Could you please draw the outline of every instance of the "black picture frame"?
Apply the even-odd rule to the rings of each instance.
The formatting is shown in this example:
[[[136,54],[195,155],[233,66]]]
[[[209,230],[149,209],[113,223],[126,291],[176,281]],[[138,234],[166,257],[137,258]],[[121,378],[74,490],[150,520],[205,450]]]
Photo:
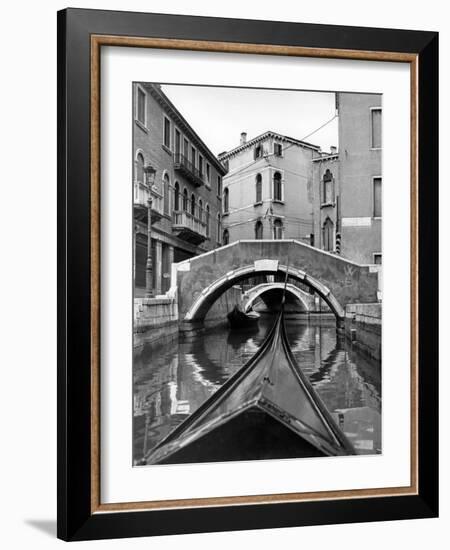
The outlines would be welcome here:
[[[260,21],[78,9],[58,11],[58,455],[58,537],[65,540],[80,540],[267,528],[436,517],[438,513],[438,33],[432,32]],[[92,379],[91,364],[93,355],[92,322],[91,176],[91,38],[94,34],[121,37],[139,37],[304,47],[359,52],[396,52],[417,55],[418,200],[417,225],[418,313],[417,318],[418,344],[418,494],[386,497],[217,506],[95,513],[92,504],[92,486],[96,481],[92,463],[92,407]]]

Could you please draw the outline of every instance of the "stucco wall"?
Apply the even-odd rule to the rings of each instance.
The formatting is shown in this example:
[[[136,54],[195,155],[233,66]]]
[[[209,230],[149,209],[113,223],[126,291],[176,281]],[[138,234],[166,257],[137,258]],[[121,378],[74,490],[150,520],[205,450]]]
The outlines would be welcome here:
[[[382,149],[373,149],[371,141],[371,107],[382,106],[382,96],[378,94],[361,94],[339,93],[339,138],[340,160],[342,234],[341,247],[341,254],[359,263],[374,263],[373,254],[381,252],[381,220],[374,218],[373,179],[382,175]]]
[[[284,237],[302,240],[309,243],[309,235],[313,232],[312,215],[312,168],[311,161],[313,153],[312,149],[296,145],[286,141],[280,141],[270,137],[258,143],[262,145],[266,153],[266,158],[254,159],[254,146],[252,145],[228,158],[229,172],[223,179],[224,187],[228,187],[230,212],[223,217],[224,227],[228,229],[231,242],[242,239],[255,239],[255,224],[258,219],[263,223],[263,239],[272,238],[271,224],[278,217],[283,221]],[[273,174],[278,171],[282,174],[283,186],[283,201],[273,201]],[[262,174],[262,202],[256,205],[256,174]],[[273,154],[274,141],[281,143],[283,147],[282,157],[278,157]],[[272,219],[268,211],[271,205],[273,210]]]

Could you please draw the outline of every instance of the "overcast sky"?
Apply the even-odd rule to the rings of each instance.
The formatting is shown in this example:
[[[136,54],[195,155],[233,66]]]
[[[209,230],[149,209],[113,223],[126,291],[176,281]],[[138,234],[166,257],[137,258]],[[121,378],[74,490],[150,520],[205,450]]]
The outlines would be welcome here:
[[[336,119],[314,134],[306,137],[332,118],[335,113],[335,99],[333,93],[251,89],[177,85],[162,85],[162,89],[189,123],[215,155],[238,146],[241,132],[247,132],[247,140],[269,130],[318,145],[328,151],[331,145],[338,146],[338,128]]]

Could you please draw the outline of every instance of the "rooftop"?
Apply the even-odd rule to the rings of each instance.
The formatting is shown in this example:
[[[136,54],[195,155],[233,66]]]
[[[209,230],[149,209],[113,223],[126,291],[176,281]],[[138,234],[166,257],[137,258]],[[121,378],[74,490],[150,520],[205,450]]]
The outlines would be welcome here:
[[[315,145],[301,140],[284,135],[278,133],[270,130],[269,130],[259,135],[254,138],[247,141],[229,151],[219,154],[219,160],[224,160],[239,153],[249,147],[251,147],[260,142],[268,138],[274,138],[280,141],[288,142],[305,148],[311,149],[315,151],[320,151],[320,146]]]
[[[166,111],[191,140],[205,155],[209,160],[222,175],[226,174],[226,170],[209,148],[166,95],[159,84],[145,83],[140,83],[144,88],[148,90],[163,107]]]

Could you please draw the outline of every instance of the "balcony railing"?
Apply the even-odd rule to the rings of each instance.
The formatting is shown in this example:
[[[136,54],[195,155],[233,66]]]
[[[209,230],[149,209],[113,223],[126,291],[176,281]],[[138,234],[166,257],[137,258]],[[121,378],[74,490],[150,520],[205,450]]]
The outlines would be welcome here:
[[[204,178],[204,173],[197,168],[186,156],[181,153],[175,153],[174,158],[174,169],[180,172],[196,186],[200,186],[205,183]]]
[[[149,186],[141,182],[134,182],[134,198],[135,216],[139,218],[139,212],[141,218],[146,217],[148,208]],[[152,221],[154,222],[160,219],[163,213],[163,197],[154,187],[151,190],[152,200]]]
[[[194,244],[198,244],[203,241],[208,237],[207,232],[207,225],[206,221],[202,221],[186,211],[173,211],[173,223],[172,227],[173,231],[177,233],[179,237]]]

